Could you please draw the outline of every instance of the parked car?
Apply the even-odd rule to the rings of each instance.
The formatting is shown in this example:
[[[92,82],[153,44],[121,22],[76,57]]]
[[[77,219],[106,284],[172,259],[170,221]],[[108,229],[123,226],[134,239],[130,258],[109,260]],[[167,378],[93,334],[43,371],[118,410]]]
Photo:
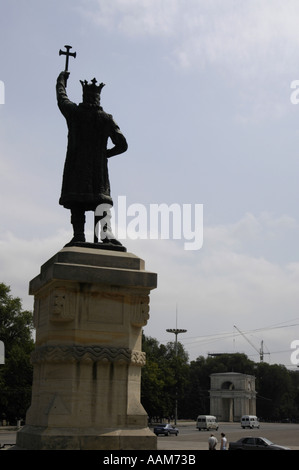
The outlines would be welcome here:
[[[162,424],[154,427],[154,432],[157,436],[161,434],[167,436],[170,434],[174,434],[177,436],[179,432],[179,430],[174,426],[170,424]]]
[[[274,444],[270,441],[267,439],[263,437],[244,437],[235,442],[230,442],[229,446],[229,450],[291,450],[287,447],[286,447]]]

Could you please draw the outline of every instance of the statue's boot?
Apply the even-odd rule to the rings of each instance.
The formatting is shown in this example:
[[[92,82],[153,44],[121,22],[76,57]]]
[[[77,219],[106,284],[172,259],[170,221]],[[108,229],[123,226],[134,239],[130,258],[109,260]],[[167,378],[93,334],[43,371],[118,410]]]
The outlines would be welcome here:
[[[100,219],[101,228],[101,232],[100,237],[102,242],[104,243],[111,244],[119,246],[123,246],[115,237],[112,231],[111,224],[111,212],[110,210],[106,211],[103,214],[103,218]]]
[[[64,246],[70,246],[74,245],[75,242],[85,242],[85,231],[84,233],[85,223],[86,219],[84,211],[78,210],[71,210],[71,223],[73,227],[73,237],[71,241],[67,244]]]

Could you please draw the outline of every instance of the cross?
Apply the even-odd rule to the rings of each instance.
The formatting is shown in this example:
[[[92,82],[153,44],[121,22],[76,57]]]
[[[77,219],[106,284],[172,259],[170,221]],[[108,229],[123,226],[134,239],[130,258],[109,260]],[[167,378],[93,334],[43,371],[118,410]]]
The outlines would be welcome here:
[[[66,59],[65,70],[66,73],[68,71],[68,67],[69,59],[70,56],[75,58],[76,56],[76,52],[72,53],[71,54],[70,50],[72,47],[73,46],[65,45],[66,51],[62,51],[62,50],[59,51],[59,55],[66,55]]]

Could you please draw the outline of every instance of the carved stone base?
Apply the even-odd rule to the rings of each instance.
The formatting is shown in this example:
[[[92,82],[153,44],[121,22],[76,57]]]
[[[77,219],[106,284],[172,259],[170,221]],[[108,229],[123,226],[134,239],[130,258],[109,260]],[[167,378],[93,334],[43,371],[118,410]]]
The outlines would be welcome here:
[[[79,247],[69,247],[63,249],[42,266],[40,275],[30,282],[30,294],[35,295],[34,318],[36,333],[36,347],[32,357],[34,372],[31,406],[27,412],[26,425],[17,435],[17,447],[28,449],[156,449],[156,436],[147,428],[147,415],[140,402],[140,390],[141,368],[145,363],[145,355],[141,350],[142,327],[146,325],[149,317],[149,292],[157,286],[157,275],[144,270],[144,261],[129,253],[101,250]]]

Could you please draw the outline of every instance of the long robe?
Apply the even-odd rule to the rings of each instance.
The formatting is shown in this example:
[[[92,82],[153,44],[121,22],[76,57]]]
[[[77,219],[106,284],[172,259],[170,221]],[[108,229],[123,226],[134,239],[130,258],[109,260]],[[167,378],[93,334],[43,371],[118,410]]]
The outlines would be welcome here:
[[[108,158],[126,151],[128,146],[126,140],[112,116],[103,111],[102,107],[83,103],[77,105],[69,100],[66,92],[64,76],[62,72],[57,79],[56,90],[58,107],[66,120],[68,128],[68,141],[66,157],[64,168],[61,195],[58,203],[66,208],[71,209],[78,206],[85,210],[95,210],[98,205],[104,203],[113,204],[110,192],[110,186],[108,170]],[[107,150],[108,138],[115,144],[113,148]]]

